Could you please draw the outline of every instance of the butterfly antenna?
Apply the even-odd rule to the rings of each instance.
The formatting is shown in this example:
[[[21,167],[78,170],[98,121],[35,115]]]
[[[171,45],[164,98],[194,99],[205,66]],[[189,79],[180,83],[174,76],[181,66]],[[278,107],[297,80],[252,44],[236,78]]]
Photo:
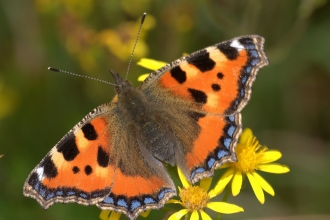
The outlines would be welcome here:
[[[135,43],[133,47],[132,53],[131,53],[129,61],[127,70],[125,78],[126,80],[128,76],[128,74],[132,60],[133,55],[138,41],[140,36],[140,34],[142,27],[143,24],[146,16],[147,14],[144,12],[142,16],[141,21],[138,32]]]
[[[80,77],[89,79],[97,81],[108,84],[116,86],[116,84],[111,83],[104,80],[102,80],[95,78],[87,76],[81,75],[74,73],[63,70],[57,69],[52,67],[48,67],[48,70],[55,72],[59,72],[69,74],[71,75]]]

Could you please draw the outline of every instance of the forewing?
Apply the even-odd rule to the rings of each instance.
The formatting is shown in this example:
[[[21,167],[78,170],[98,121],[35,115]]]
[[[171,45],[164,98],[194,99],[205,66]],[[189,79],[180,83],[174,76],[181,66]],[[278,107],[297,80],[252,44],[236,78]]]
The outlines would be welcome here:
[[[164,88],[176,97],[180,97],[189,102],[197,110],[215,114],[230,115],[241,111],[248,101],[251,94],[251,87],[260,68],[268,64],[268,60],[263,51],[264,38],[252,34],[251,36],[243,36],[211,46],[179,59],[167,65],[153,73],[145,80],[141,86],[142,90],[148,91],[156,86],[160,88]]]

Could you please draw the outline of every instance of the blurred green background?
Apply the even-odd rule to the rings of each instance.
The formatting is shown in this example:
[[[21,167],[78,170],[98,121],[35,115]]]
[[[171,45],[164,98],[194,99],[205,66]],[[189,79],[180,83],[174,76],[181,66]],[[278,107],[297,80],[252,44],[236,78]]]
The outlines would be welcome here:
[[[23,196],[22,189],[25,180],[30,172],[63,135],[95,107],[111,100],[114,94],[113,86],[77,77],[47,71],[47,67],[51,66],[84,75],[112,81],[108,69],[110,68],[123,75],[126,71],[129,57],[134,43],[141,14],[148,13],[129,73],[129,79],[138,86],[137,77],[148,71],[135,64],[140,58],[145,57],[171,62],[182,55],[237,36],[256,33],[266,38],[265,51],[271,64],[261,70],[253,87],[252,99],[242,112],[243,126],[252,128],[260,143],[281,151],[284,155],[279,162],[288,165],[292,171],[283,175],[269,175],[262,173],[275,189],[275,198],[267,194],[265,204],[261,205],[254,196],[249,183],[238,197],[228,200],[245,208],[245,213],[223,216],[224,219],[330,219],[330,157],[329,148],[330,124],[330,2],[326,0],[278,0],[274,1],[256,0],[179,1],[125,0],[118,1],[68,0],[36,0],[32,1],[18,0],[0,0],[0,153],[5,155],[0,160],[0,219],[98,219],[100,210],[94,206],[87,207],[75,204],[56,204],[45,212],[35,200]]]

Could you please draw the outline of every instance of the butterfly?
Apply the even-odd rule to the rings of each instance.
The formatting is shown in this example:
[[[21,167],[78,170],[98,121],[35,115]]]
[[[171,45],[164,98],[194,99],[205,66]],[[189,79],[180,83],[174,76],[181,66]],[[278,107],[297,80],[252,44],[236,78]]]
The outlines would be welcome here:
[[[124,213],[131,219],[136,219],[140,213],[149,209],[160,209],[168,199],[176,194],[176,188],[164,165],[179,166],[188,180],[193,184],[203,178],[212,176],[215,169],[224,163],[236,161],[235,148],[241,129],[241,111],[250,99],[252,85],[260,68],[268,64],[268,60],[263,50],[264,39],[256,34],[239,37],[219,43],[178,59],[150,74],[137,89],[128,81],[120,77],[118,73],[111,72],[116,83],[115,89],[118,96],[117,100],[101,105],[90,112],[61,139],[32,171],[24,184],[24,195],[36,199],[45,210],[57,202],[66,203],[73,202],[85,205],[95,205],[102,209],[107,209]]]

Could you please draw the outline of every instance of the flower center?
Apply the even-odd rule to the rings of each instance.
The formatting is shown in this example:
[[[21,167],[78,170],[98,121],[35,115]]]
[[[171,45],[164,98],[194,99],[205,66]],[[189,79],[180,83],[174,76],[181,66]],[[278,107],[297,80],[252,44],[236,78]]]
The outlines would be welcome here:
[[[236,162],[230,163],[230,166],[242,172],[243,173],[248,173],[254,171],[260,163],[262,158],[263,154],[267,149],[266,147],[261,146],[255,137],[251,138],[249,138],[247,142],[243,144],[242,143],[238,143],[236,147],[236,152],[238,161]]]
[[[198,186],[192,186],[185,189],[181,189],[180,193],[180,197],[185,207],[190,210],[200,210],[206,207],[207,204],[210,198],[206,191],[202,188]]]

